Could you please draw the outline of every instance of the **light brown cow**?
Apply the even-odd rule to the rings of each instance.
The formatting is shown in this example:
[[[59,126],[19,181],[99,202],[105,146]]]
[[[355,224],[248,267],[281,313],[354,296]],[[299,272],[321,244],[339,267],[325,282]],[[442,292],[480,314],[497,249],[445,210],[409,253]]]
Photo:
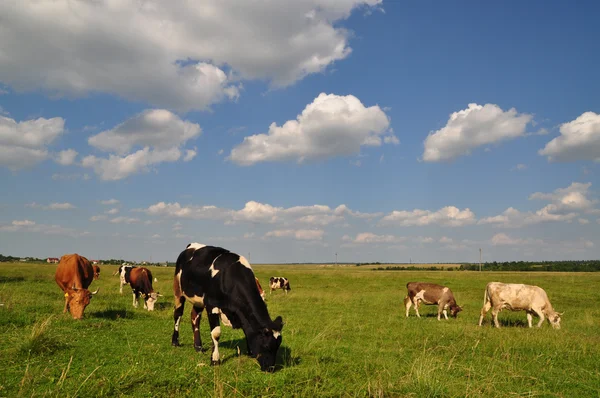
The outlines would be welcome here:
[[[256,284],[261,297],[263,300],[264,301],[265,301],[265,297],[266,295],[262,288],[258,279],[258,278],[255,277]]]
[[[442,312],[446,320],[448,319],[447,310],[450,309],[451,315],[456,318],[458,312],[462,311],[462,307],[458,306],[451,290],[447,287],[432,283],[416,282],[410,282],[406,284],[408,293],[404,300],[404,302],[406,309],[406,317],[409,317],[409,309],[413,304],[417,316],[420,317],[418,309],[419,303],[422,302],[428,305],[438,305],[437,319],[440,320]]]
[[[484,296],[484,302],[479,321],[479,326],[481,326],[484,318],[489,310],[492,309],[492,316],[493,322],[496,328],[500,327],[498,320],[498,314],[502,309],[506,308],[513,311],[526,311],[527,315],[528,326],[531,328],[533,315],[537,315],[540,319],[537,324],[537,328],[541,326],[546,318],[553,328],[560,329],[561,313],[554,311],[546,293],[541,287],[522,284],[508,284],[497,282],[491,282],[487,284]]]
[[[97,280],[99,279],[100,271],[100,267],[97,265],[93,265],[94,277],[94,278],[92,279]]]
[[[94,272],[90,263],[86,258],[76,254],[68,254],[61,257],[55,275],[55,281],[64,293],[65,300],[64,313],[69,310],[74,319],[81,319],[86,307],[90,302],[91,297],[98,292],[99,288],[95,292],[91,292],[87,289],[93,280]]]

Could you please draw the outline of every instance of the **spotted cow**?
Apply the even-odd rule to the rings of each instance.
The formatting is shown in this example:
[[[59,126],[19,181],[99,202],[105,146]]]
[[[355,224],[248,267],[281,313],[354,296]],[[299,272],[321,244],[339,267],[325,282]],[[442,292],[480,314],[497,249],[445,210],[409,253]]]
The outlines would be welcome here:
[[[100,271],[100,267],[97,265],[92,265],[94,273],[94,280],[98,280],[99,279]]]
[[[274,290],[279,289],[283,289],[286,294],[290,290],[291,290],[290,284],[288,279],[283,277],[271,277],[270,280],[270,295]]]
[[[459,306],[458,306],[451,290],[447,287],[432,283],[416,282],[409,282],[407,285],[407,295],[404,300],[404,304],[406,308],[406,317],[409,317],[409,309],[413,304],[417,316],[420,317],[418,309],[419,303],[422,302],[428,305],[438,305],[437,318],[440,321],[442,313],[446,319],[448,319],[447,310],[450,309],[451,316],[456,318],[458,313],[463,309]]]
[[[540,328],[546,318],[553,328],[560,329],[561,313],[555,312],[544,289],[536,286],[521,284],[508,284],[497,282],[491,282],[487,284],[484,295],[484,303],[480,313],[479,326],[481,326],[484,318],[489,310],[492,309],[492,315],[493,323],[496,328],[500,327],[498,320],[498,314],[502,309],[506,308],[512,311],[526,311],[528,324],[531,329],[533,315],[539,316],[539,321],[536,326]]]
[[[133,305],[136,309],[138,306],[138,300],[141,294],[144,299],[144,309],[150,311],[154,311],[154,305],[158,297],[162,297],[161,293],[153,291],[152,282],[152,275],[150,270],[144,267],[137,267],[132,269],[129,275],[129,282],[132,289],[133,299]]]
[[[272,321],[265,303],[260,296],[252,268],[244,257],[222,248],[192,242],[177,258],[174,282],[175,307],[174,314],[174,330],[172,336],[172,346],[179,346],[179,327],[186,299],[192,304],[191,319],[195,351],[203,351],[200,334],[200,320],[202,311],[206,309],[213,343],[211,364],[216,365],[220,363],[218,343],[221,334],[219,318],[225,324],[234,328],[240,328],[244,331],[249,355],[256,358],[262,371],[273,371],[277,352],[282,341],[281,331],[283,326],[281,316]]]
[[[89,305],[91,298],[99,291],[90,292],[88,289],[93,280],[94,274],[92,266],[86,257],[75,254],[68,254],[61,257],[55,275],[55,281],[64,293],[65,303],[63,313],[69,310],[74,319],[82,319],[85,308]]]
[[[123,294],[123,286],[129,284],[130,282],[130,274],[133,269],[138,268],[135,266],[127,265],[123,264],[123,265],[118,268],[118,269],[113,275],[119,274],[120,278],[120,294]]]

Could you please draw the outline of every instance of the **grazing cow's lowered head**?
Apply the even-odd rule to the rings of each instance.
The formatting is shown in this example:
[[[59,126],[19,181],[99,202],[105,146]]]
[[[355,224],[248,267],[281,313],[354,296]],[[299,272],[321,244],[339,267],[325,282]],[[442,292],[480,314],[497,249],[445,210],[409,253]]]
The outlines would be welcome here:
[[[152,275],[150,270],[144,267],[137,268],[132,269],[129,275],[129,282],[132,289],[133,299],[133,305],[136,309],[138,306],[138,299],[140,295],[143,295],[144,301],[144,308],[148,309],[148,311],[153,311],[155,303],[159,297],[163,297],[160,293],[153,290],[152,283]]]
[[[256,358],[260,366],[262,371],[273,371],[275,365],[277,352],[282,342],[281,331],[283,327],[283,323],[282,319],[279,315],[272,323],[270,328],[266,328],[255,334],[250,334],[247,338],[250,351]]]
[[[65,303],[63,311],[64,314],[68,309],[74,319],[82,319],[84,311],[90,300],[98,291],[91,292],[87,289],[92,282],[94,277],[94,271],[92,266],[86,258],[77,254],[69,254],[61,257],[55,275],[55,281],[64,293]]]
[[[93,265],[94,275],[94,280],[98,280],[99,279],[100,271],[100,267],[97,265]]]

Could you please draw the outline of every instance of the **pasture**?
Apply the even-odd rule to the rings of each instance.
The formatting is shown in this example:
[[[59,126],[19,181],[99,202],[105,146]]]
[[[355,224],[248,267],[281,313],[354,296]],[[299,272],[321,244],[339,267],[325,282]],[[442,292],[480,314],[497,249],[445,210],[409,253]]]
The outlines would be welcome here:
[[[270,317],[281,315],[285,323],[276,373],[261,373],[256,361],[245,356],[246,347],[242,331],[223,327],[220,348],[223,364],[219,367],[210,367],[210,342],[206,313],[202,317],[201,334],[206,353],[194,352],[188,303],[180,331],[181,347],[171,347],[173,268],[150,267],[155,277],[154,288],[166,296],[158,300],[154,313],[133,307],[129,288],[120,296],[115,266],[102,266],[100,280],[92,282],[91,289],[101,288],[86,310],[84,320],[76,321],[63,312],[63,295],[53,280],[56,265],[13,263],[0,264],[0,397],[35,396],[61,397],[118,396],[188,397],[209,396],[304,396],[480,397],[533,396],[579,397],[600,396],[600,288],[600,273],[509,273],[441,271],[376,271],[361,267],[339,267],[255,265],[254,270],[266,292]],[[541,329],[527,329],[525,313],[502,311],[499,316],[503,329],[492,329],[490,313],[481,329],[477,326],[485,285],[490,281],[537,284],[545,289],[556,311],[565,311],[561,330],[553,330],[546,322]],[[463,310],[455,320],[437,322],[435,306],[421,306],[422,318],[405,317],[402,303],[408,281],[429,281],[450,286]],[[286,296],[280,289],[269,296],[268,281],[269,276],[288,276],[292,289]]]

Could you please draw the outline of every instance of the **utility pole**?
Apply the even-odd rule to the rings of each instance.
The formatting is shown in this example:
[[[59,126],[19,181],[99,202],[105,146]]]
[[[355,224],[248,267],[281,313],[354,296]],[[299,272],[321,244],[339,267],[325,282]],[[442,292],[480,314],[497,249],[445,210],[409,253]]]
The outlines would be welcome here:
[[[482,269],[482,250],[483,249],[479,248],[480,255],[479,264],[479,270],[481,273]]]
[[[335,256],[335,264],[337,267],[337,257],[338,253],[336,251]]]

